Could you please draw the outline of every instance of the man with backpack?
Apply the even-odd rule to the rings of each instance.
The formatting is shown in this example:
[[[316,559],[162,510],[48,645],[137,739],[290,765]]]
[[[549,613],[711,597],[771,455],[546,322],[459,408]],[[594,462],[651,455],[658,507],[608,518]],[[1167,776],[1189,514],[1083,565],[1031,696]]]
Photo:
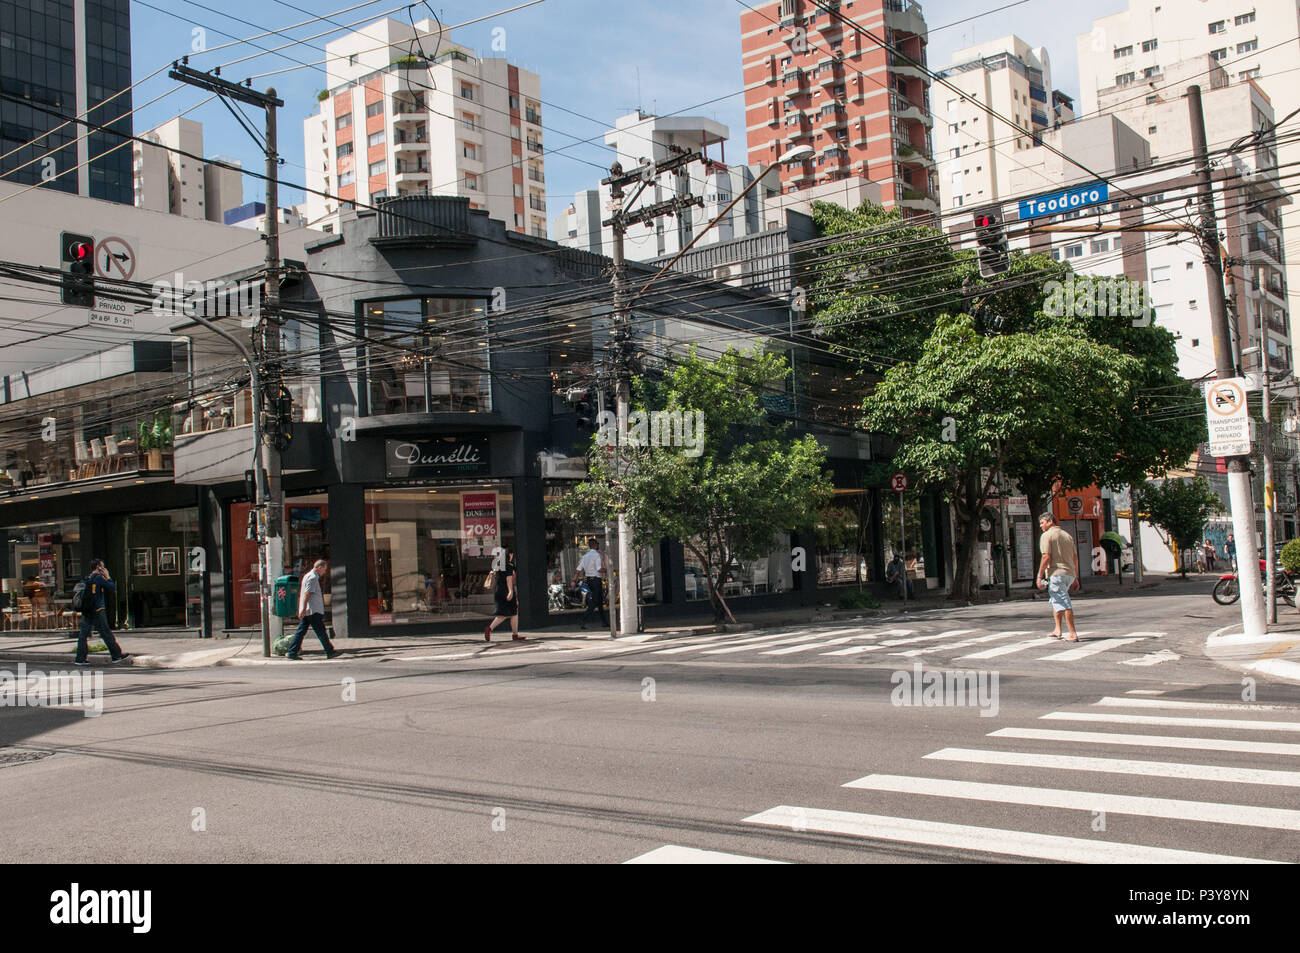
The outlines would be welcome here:
[[[88,666],[88,639],[93,625],[109,651],[112,662],[120,662],[131,657],[122,651],[108,623],[105,594],[115,592],[115,584],[102,560],[96,558],[92,563],[91,573],[74,588],[73,608],[81,613],[79,633],[74,664],[80,666]]]

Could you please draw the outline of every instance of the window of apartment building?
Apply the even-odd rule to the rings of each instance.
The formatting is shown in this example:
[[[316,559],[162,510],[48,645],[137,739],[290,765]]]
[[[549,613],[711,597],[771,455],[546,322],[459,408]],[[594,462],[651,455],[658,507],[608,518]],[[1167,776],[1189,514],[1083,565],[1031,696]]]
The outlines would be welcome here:
[[[368,118],[380,115],[383,113],[384,107],[382,100],[367,105],[366,108],[365,114]]]
[[[386,171],[386,160],[382,160],[369,164],[369,176],[374,177],[384,175]]]
[[[1221,48],[1210,52],[1210,56],[1215,60],[1220,61],[1227,58],[1228,54],[1228,50],[1225,48]]]
[[[338,186],[343,187],[355,184],[355,172],[350,171],[340,174]]]
[[[474,89],[472,85],[464,83],[460,83],[460,97],[469,100],[474,100]]]
[[[1131,55],[1133,50],[1132,45],[1126,45],[1126,46],[1114,48],[1114,58],[1119,59]]]
[[[1238,74],[1239,80],[1243,81],[1260,77],[1260,68],[1256,67],[1248,70],[1243,71]]]
[[[352,155],[353,151],[353,143],[345,143],[338,146],[336,150],[336,157],[340,159]]]
[[[1238,54],[1242,54],[1252,52],[1258,50],[1258,40],[1257,38],[1237,44],[1236,51]]]
[[[1116,75],[1114,84],[1117,86],[1127,85],[1133,83],[1135,79],[1135,72],[1130,72]]]
[[[509,102],[509,109],[518,111],[520,107],[520,103],[519,96],[515,94],[510,94],[508,98]]]
[[[479,158],[476,146],[470,143],[462,143],[462,153],[465,158],[473,160],[477,160]]]
[[[1256,15],[1254,11],[1251,11],[1245,14],[1237,15],[1234,19],[1234,25],[1239,26],[1245,25],[1255,21]]]
[[[1066,259],[1082,257],[1084,253],[1084,247],[1082,243],[1066,246],[1064,250],[1064,254]]]
[[[381,129],[381,130],[370,134],[367,138],[367,143],[369,147],[372,147],[383,144],[386,140],[386,131]]]
[[[377,189],[371,193],[371,200],[376,201],[383,198],[387,198],[388,194],[386,189]]]
[[[1188,310],[1198,310],[1198,303],[1196,299],[1192,299],[1188,301]]]
[[[352,124],[352,116],[350,112],[337,116],[335,122],[335,126],[336,130],[341,130],[350,127]]]
[[[466,174],[464,180],[466,189],[477,191],[479,187],[477,175],[472,174]]]
[[[1153,38],[1142,42],[1141,45],[1142,52],[1150,52],[1156,49],[1158,45],[1158,40]]]
[[[1090,244],[1090,254],[1096,254],[1109,251],[1109,239],[1093,239]]]
[[[1192,270],[1195,265],[1194,261],[1190,260],[1185,263],[1186,270]]]
[[[781,61],[781,66],[786,67],[790,65],[792,61],[792,57],[786,56]]]
[[[1152,283],[1157,283],[1170,280],[1170,266],[1160,266],[1154,267],[1150,270],[1150,279]]]
[[[1154,66],[1152,67],[1144,68],[1143,73],[1144,78],[1149,79],[1160,75],[1162,69],[1158,66]]]
[[[954,196],[953,201],[953,207],[961,207],[963,204],[963,198],[960,196]]]
[[[1208,23],[1208,33],[1211,35],[1219,34],[1226,31],[1226,20],[1220,20]]]
[[[1148,95],[1145,100],[1145,104],[1149,105],[1157,103],[1159,99],[1158,95]]]
[[[1154,125],[1148,127],[1148,134],[1150,135],[1156,133],[1158,127]]]
[[[462,127],[471,130],[476,129],[476,118],[474,115],[466,113],[462,113],[460,119]]]

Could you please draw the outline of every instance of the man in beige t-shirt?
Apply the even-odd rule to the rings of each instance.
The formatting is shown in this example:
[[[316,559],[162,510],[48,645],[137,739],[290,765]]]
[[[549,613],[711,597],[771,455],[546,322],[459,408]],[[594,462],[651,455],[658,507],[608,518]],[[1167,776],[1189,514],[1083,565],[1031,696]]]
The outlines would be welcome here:
[[[1062,619],[1066,624],[1071,635],[1065,641],[1078,642],[1078,633],[1075,625],[1072,604],[1068,594],[1070,589],[1078,585],[1078,564],[1076,543],[1071,535],[1059,527],[1053,514],[1049,512],[1040,515],[1040,550],[1042,557],[1037,576],[1038,589],[1048,588],[1049,602],[1054,612],[1054,627],[1053,638],[1062,638]]]

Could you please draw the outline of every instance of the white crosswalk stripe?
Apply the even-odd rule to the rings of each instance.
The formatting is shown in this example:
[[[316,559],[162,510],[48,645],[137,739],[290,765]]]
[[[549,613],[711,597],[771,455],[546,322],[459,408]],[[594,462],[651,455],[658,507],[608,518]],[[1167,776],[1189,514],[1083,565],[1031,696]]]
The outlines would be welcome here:
[[[1104,639],[1091,640],[1088,644],[1043,656],[1038,657],[1038,661],[1072,661],[1094,655],[1142,640],[1147,637],[1140,637]]]
[[[1162,698],[1154,699],[1144,698],[1105,696],[1094,704],[1101,706],[1115,707],[1156,708],[1194,710],[1237,711],[1288,711],[1300,714],[1300,707],[1281,705],[1268,705],[1252,703],[1232,703],[1189,701]]]
[[[948,650],[967,647],[1017,636],[1029,634],[1029,630],[1010,630],[964,640],[949,644],[930,646],[917,649],[911,649],[888,654],[906,657],[913,657]]]
[[[1186,717],[1095,712],[1053,712],[1040,717],[1044,719],[1158,726],[1173,726],[1193,728],[1223,728],[1243,730],[1300,732],[1300,723],[1276,721],[1259,721],[1244,719]]]
[[[1249,858],[1045,834],[841,811],[792,807],[783,805],[745,818],[746,823],[801,830],[842,834],[864,838],[926,845],[1077,863],[1273,863]]]
[[[1263,807],[1240,804],[1224,804],[1142,796],[1117,795],[1110,793],[891,775],[872,775],[844,784],[845,787],[890,792],[1088,811],[1103,811],[1121,814],[1296,831],[1300,831],[1300,810]]]
[[[675,845],[666,845],[628,860],[623,864],[781,864],[786,862]]]
[[[1043,636],[993,648],[962,656],[957,660],[975,660],[993,658],[1015,653],[1031,648],[1040,647],[1052,641],[1049,636]]]
[[[1291,756],[1300,757],[1300,743],[1254,741],[1248,740],[1121,733],[1115,732],[1094,732],[1008,727],[991,732],[989,737],[1004,737],[1031,740],[1054,741],[1078,743],[1177,748],[1196,750],[1223,751]]]
[[[649,654],[667,655],[678,654],[699,649],[706,645],[716,644],[728,640],[725,636],[691,642],[693,643],[686,645],[681,645],[654,651]],[[759,636],[735,640],[731,640],[731,644],[743,644],[766,641],[791,635],[800,630],[790,630],[785,632],[769,633]]]
[[[1036,754],[1010,751],[955,748],[946,748],[924,756],[929,759],[1004,766],[1039,767],[1070,770],[1237,783],[1300,787],[1300,772],[1197,764],[1063,755]]]

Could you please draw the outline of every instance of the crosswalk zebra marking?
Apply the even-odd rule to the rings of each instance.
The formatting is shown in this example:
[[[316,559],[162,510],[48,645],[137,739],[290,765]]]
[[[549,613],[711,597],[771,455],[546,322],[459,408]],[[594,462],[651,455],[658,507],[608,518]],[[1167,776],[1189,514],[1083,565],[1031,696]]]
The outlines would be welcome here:
[[[787,862],[716,851],[673,845],[666,845],[622,862],[626,864],[783,864]]]
[[[1093,704],[1100,706],[1200,710],[1235,711],[1288,711],[1300,714],[1300,708],[1284,705],[1266,705],[1251,703],[1234,703],[1189,701],[1170,699],[1152,699],[1106,696]]]
[[[1047,636],[1039,637],[981,651],[959,657],[959,660],[975,660],[993,658],[1026,650],[1035,647],[1042,647],[1045,641],[1051,638]]]
[[[890,647],[927,641],[934,641],[973,631],[969,629],[959,629],[936,634],[887,640],[871,646],[852,647],[820,654],[832,656],[854,655],[866,652],[877,651]]]
[[[1093,712],[1052,712],[1039,717],[1043,719],[1080,721],[1159,726],[1176,726],[1192,728],[1222,728],[1246,730],[1300,732],[1300,723],[1277,721],[1257,721],[1242,719],[1186,717]]]
[[[716,637],[711,639],[695,641],[688,645],[677,646],[670,648],[656,650],[650,653],[661,655],[679,654],[697,649],[707,645],[713,645],[725,640],[725,636],[721,638]],[[803,630],[790,630],[785,632],[769,633],[765,635],[729,641],[732,645],[760,642],[792,635]]]
[[[1048,768],[1220,782],[1300,787],[1300,772],[1182,763],[1060,755],[1050,755],[1008,751],[946,748],[926,755],[927,759],[994,765]]]
[[[1274,863],[1266,860],[1097,840],[1090,840],[1038,833],[980,827],[942,822],[781,805],[746,818],[744,822],[772,827],[848,835],[857,837],[1057,861],[1086,863]]]
[[[914,631],[912,630],[902,630],[886,629],[888,630],[858,631],[854,634],[824,641],[793,645],[784,648],[761,651],[760,654],[769,655],[785,655],[814,650],[832,645],[838,645],[859,639],[875,639],[881,635]],[[839,629],[817,634],[819,638],[828,635],[835,635],[842,632],[853,632],[853,629]]]
[[[1035,740],[1093,744],[1104,744],[1250,753],[1292,756],[1300,757],[1300,744],[1294,743],[1156,735],[1008,727],[993,731],[988,736]]]
[[[1145,636],[1138,637],[1092,640],[1086,645],[1082,645],[1062,651],[1039,657],[1035,660],[1046,661],[1072,661],[1097,654],[1129,644],[1144,640]]]
[[[1196,801],[968,781],[873,774],[847,783],[843,787],[858,789],[1085,811],[1102,811],[1119,814],[1255,827],[1300,832],[1300,810]]]
[[[760,645],[744,645],[734,644],[719,648],[705,650],[700,654],[709,655],[726,654],[753,650],[778,645],[799,643],[822,639],[824,635],[819,634],[806,634],[790,638],[768,641]]]
[[[947,645],[939,645],[907,650],[900,652],[888,653],[892,656],[912,657],[985,643],[1011,637],[1029,634],[1031,630],[1010,630],[964,640]]]

